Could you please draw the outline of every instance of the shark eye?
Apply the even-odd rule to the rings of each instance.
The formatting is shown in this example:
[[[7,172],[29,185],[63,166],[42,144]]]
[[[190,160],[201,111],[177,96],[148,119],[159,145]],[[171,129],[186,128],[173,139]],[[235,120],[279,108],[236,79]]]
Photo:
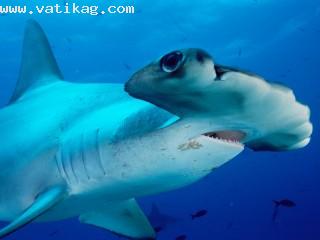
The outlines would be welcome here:
[[[184,58],[183,53],[179,52],[181,51],[177,51],[168,54],[163,57],[160,62],[161,68],[164,72],[170,73],[174,72],[178,69],[179,69],[183,62]]]

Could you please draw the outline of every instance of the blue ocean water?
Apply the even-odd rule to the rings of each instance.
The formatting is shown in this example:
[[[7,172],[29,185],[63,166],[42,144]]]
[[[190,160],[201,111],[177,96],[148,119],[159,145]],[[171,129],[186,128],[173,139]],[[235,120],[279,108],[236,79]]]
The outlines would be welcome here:
[[[84,15],[22,15],[0,14],[0,104],[5,107],[13,91],[19,72],[24,25],[27,19],[34,18],[43,26],[49,38],[54,52],[65,79],[76,82],[124,82],[137,70],[170,50],[192,47],[203,48],[212,54],[215,60],[220,63],[249,70],[258,74],[269,80],[280,82],[293,88],[299,100],[311,107],[314,130],[311,142],[306,148],[290,152],[254,152],[249,149],[201,181],[185,188],[171,192],[139,199],[142,207],[148,215],[151,211],[152,204],[156,204],[161,213],[170,217],[165,227],[158,235],[158,239],[175,239],[180,235],[186,235],[187,239],[255,240],[259,239],[286,240],[320,240],[320,179],[319,144],[320,92],[319,88],[320,62],[320,2],[315,0],[300,1],[296,0],[243,0],[161,1],[120,1],[76,0],[78,4],[107,5],[135,5],[136,13],[132,15],[117,14],[92,16]],[[51,223],[31,224],[11,235],[7,239],[91,239],[98,240],[117,239],[119,238],[103,230],[80,223],[75,219]],[[273,200],[289,199],[295,202],[296,206],[292,208],[280,208],[276,221],[272,221],[274,206]],[[192,221],[190,215],[201,209],[207,209],[207,215]],[[39,0],[27,5],[56,3],[63,4],[70,1],[55,1]],[[1,0],[0,5],[14,2]],[[14,3],[28,4],[21,0]],[[165,221],[159,216],[159,221]]]

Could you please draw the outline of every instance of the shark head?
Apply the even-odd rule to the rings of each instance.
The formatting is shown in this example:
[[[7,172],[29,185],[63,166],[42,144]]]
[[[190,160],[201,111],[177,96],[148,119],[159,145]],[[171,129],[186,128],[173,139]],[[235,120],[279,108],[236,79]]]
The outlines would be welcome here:
[[[190,124],[198,133],[215,139],[240,142],[255,150],[267,150],[278,151],[295,149],[303,147],[308,144],[312,130],[312,125],[309,121],[310,111],[308,107],[298,102],[293,94],[292,90],[282,85],[268,82],[257,75],[215,63],[212,57],[206,52],[200,49],[184,49],[169,53],[148,65],[133,75],[124,88],[131,96],[148,101],[178,116],[182,119],[188,120]]]
[[[155,61],[134,74],[125,86],[125,90],[132,96],[152,103],[178,116],[180,120],[168,125],[168,128],[160,129],[159,133],[165,136],[166,141],[172,146],[171,155],[175,160],[176,172],[193,172],[192,174],[196,179],[209,173],[213,169],[217,168],[243,151],[244,147],[242,141],[245,137],[245,132],[236,130],[224,131],[224,129],[218,129],[216,125],[204,115],[199,112],[194,113],[193,109],[198,102],[203,100],[197,94],[211,84],[217,77],[214,63],[210,55],[203,50],[195,49],[184,49],[186,50],[175,51],[168,54]]]
[[[196,49],[186,49],[184,50],[174,51],[153,62],[136,73],[132,77],[126,84],[126,89],[129,94],[135,97],[143,99],[165,108],[173,107],[173,101],[178,100],[177,96],[192,97],[196,97],[194,93],[198,91],[201,91],[217,79],[217,74],[213,60],[209,54],[202,50]],[[175,113],[178,111],[174,110],[172,111]]]

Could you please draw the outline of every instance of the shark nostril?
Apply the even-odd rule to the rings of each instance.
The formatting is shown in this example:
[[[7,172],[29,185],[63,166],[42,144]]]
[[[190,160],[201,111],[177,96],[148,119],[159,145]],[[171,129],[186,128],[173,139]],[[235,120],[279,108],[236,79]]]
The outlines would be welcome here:
[[[200,52],[198,51],[196,55],[197,62],[198,60],[200,63],[204,63],[205,59],[205,57],[202,52]]]
[[[195,51],[195,57],[198,62],[202,64],[208,60],[211,60],[212,59],[210,55],[206,52],[202,50],[199,49]]]

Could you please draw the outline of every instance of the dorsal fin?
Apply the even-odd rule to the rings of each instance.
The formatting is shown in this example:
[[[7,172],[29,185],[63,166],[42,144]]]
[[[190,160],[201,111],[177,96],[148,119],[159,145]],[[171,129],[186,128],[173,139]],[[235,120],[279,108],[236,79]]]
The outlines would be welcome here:
[[[37,22],[33,20],[29,20],[26,26],[24,38],[20,75],[17,83],[15,91],[11,99],[10,103],[14,102],[22,96],[26,92],[30,90],[46,84],[51,83],[55,81],[62,80],[63,78],[49,44],[48,40],[44,32],[41,27]]]

